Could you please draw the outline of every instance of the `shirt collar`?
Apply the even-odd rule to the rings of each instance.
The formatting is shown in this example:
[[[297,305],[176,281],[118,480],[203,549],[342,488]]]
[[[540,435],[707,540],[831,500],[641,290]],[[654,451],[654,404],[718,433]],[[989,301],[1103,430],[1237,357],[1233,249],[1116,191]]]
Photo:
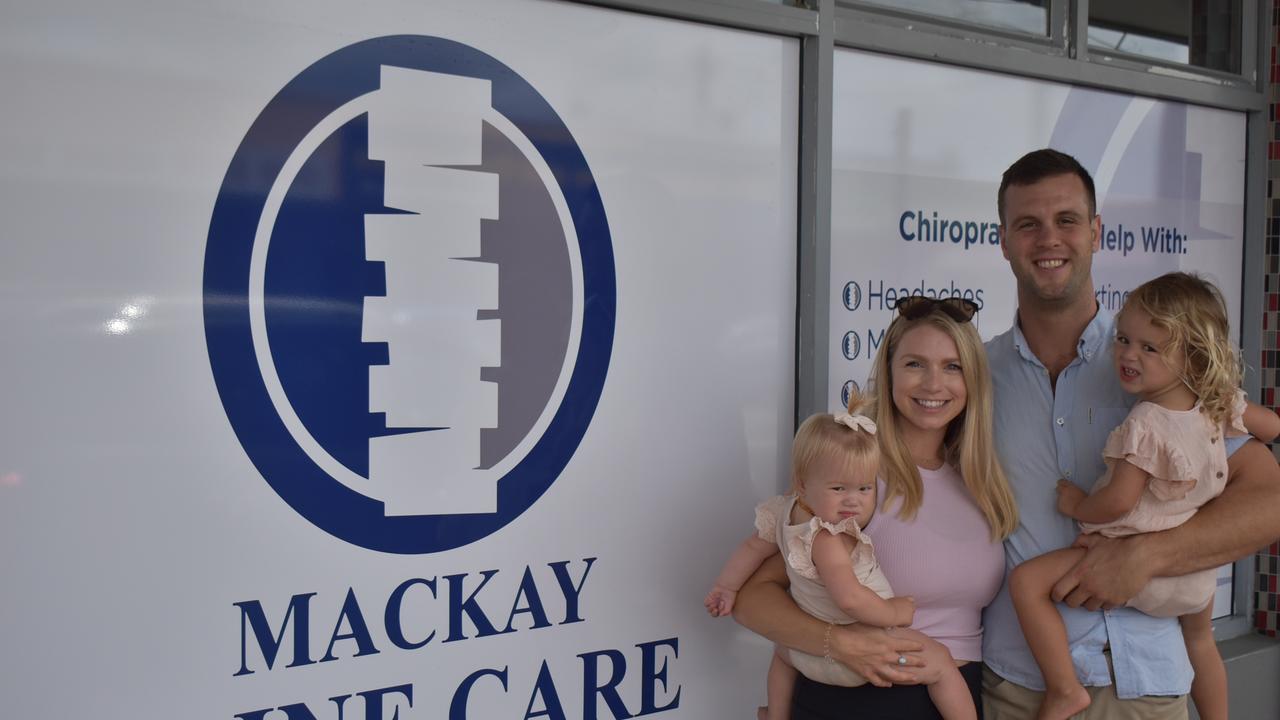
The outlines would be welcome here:
[[[1114,334],[1114,318],[1111,312],[1099,305],[1094,316],[1084,330],[1077,344],[1077,356],[1087,364],[1105,352],[1108,343]],[[1013,328],[1013,342],[1016,350],[1024,360],[1043,366],[1041,362],[1030,349],[1020,325],[1020,314],[1016,312]]]

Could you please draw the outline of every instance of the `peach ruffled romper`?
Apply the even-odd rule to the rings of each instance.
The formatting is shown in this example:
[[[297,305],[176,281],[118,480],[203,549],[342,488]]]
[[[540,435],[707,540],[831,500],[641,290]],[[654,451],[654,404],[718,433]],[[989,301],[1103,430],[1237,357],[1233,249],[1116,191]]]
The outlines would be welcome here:
[[[833,533],[845,533],[858,540],[850,558],[851,565],[859,582],[883,598],[893,598],[893,592],[876,559],[871,539],[861,531],[852,517],[833,525],[815,517],[804,523],[792,525],[789,521],[796,496],[779,496],[760,504],[756,509],[755,526],[760,538],[777,544],[782,555],[790,582],[790,593],[800,608],[823,621],[838,624],[850,624],[856,621],[841,611],[822,584],[812,560],[812,548],[815,535],[822,527]],[[853,687],[865,684],[865,679],[842,664],[794,650],[789,650],[791,664],[809,679],[828,684]]]
[[[1237,396],[1230,416],[1223,426],[1215,426],[1201,410],[1199,404],[1187,411],[1171,411],[1151,402],[1141,402],[1133,408],[1123,423],[1110,434],[1103,452],[1108,469],[1093,488],[1095,492],[1109,483],[1116,460],[1126,460],[1150,475],[1145,491],[1134,508],[1125,516],[1108,523],[1081,523],[1082,532],[1120,537],[1169,529],[1184,523],[1204,504],[1221,493],[1227,481],[1227,458],[1222,438],[1249,434],[1243,425],[1244,395],[1242,391]],[[1180,616],[1201,610],[1212,600],[1216,587],[1217,569],[1210,569],[1182,576],[1155,578],[1127,604],[1150,615],[1162,617]]]

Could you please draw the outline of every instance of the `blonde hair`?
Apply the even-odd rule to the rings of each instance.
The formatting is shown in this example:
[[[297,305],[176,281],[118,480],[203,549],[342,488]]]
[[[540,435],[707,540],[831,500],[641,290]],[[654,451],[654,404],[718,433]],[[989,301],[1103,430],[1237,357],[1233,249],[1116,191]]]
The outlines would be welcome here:
[[[829,412],[810,415],[799,427],[794,438],[792,450],[792,493],[800,494],[811,466],[821,458],[831,457],[840,458],[844,475],[854,478],[864,475],[866,480],[873,481],[878,469],[880,451],[874,435],[864,430],[852,428],[838,421]],[[868,403],[859,392],[855,390],[850,392],[847,410],[850,414],[858,414]]]
[[[939,329],[953,341],[957,349],[967,396],[965,407],[947,428],[943,442],[944,460],[959,472],[968,491],[989,524],[993,539],[1001,540],[1011,535],[1018,525],[1018,511],[1013,495],[994,449],[992,388],[986,356],[979,334],[970,322],[958,322],[942,312],[935,310],[912,321],[898,315],[886,331],[873,367],[873,404],[882,462],[881,474],[886,490],[879,506],[885,507],[892,498],[901,498],[898,516],[907,520],[914,518],[923,500],[923,482],[916,463],[899,430],[899,415],[893,400],[892,360],[904,336],[916,327],[929,326]]]
[[[1240,361],[1230,338],[1229,322],[1225,302],[1219,290],[1211,283],[1194,274],[1173,272],[1144,283],[1128,295],[1120,314],[1133,307],[1149,315],[1153,324],[1169,333],[1170,339],[1161,350],[1161,356],[1168,362],[1175,361],[1180,355],[1184,360],[1184,370],[1181,379],[1199,399],[1202,409],[1215,424],[1223,423],[1229,416],[1241,381]]]

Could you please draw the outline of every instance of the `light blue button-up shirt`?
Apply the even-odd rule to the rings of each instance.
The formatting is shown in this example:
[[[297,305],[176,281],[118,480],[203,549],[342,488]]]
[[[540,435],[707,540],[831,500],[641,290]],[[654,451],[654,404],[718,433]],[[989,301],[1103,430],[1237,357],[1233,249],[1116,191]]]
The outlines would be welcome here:
[[[1007,572],[1025,560],[1071,544],[1079,533],[1075,522],[1056,511],[1056,482],[1066,477],[1087,492],[1105,469],[1101,452],[1109,433],[1123,421],[1135,399],[1121,390],[1112,360],[1113,316],[1101,308],[1080,337],[1076,358],[1058,375],[1055,392],[1046,368],[1031,351],[1018,325],[987,343],[995,397],[994,433],[997,452],[1014,492],[1020,515],[1020,526],[1005,542],[1006,582],[984,614],[983,661],[1004,679],[1031,689],[1044,690],[1044,680],[1024,640],[1008,593]],[[1118,697],[1128,699],[1148,695],[1180,695],[1188,693],[1193,675],[1177,618],[1154,618],[1129,608],[1094,612],[1060,605],[1077,674],[1087,687],[1112,684],[1103,650],[1110,645]],[[1243,439],[1228,447],[1229,452],[1243,444]]]

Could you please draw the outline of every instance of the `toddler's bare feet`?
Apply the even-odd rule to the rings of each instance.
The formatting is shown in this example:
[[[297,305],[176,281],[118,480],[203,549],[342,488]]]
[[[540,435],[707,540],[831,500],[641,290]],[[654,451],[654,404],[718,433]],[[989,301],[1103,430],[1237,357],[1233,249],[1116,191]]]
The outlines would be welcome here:
[[[765,705],[758,708],[757,715],[757,720],[768,720],[768,709]]]
[[[1091,698],[1087,690],[1081,684],[1063,689],[1050,688],[1045,694],[1044,699],[1036,716],[1036,720],[1068,720],[1072,716],[1086,709],[1091,703]]]

